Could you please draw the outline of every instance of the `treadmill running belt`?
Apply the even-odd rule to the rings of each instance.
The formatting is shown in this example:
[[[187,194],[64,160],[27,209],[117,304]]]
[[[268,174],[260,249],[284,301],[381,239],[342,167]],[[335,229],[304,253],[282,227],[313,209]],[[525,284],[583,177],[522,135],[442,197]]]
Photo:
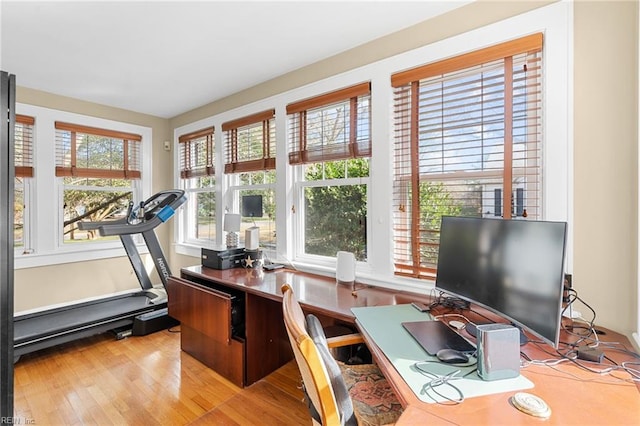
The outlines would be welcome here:
[[[91,303],[73,306],[58,310],[31,315],[25,318],[18,317],[14,322],[14,343],[18,344],[24,341],[28,341],[34,338],[58,333],[70,330],[89,324],[106,321],[125,316],[133,317],[138,314],[154,310],[156,307],[150,303],[148,298],[142,295],[134,295],[114,299],[98,301]]]

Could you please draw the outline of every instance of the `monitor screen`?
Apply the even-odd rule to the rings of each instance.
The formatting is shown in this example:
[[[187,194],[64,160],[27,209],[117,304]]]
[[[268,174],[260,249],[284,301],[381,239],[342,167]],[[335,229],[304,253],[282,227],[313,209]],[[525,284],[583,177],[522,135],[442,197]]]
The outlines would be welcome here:
[[[263,204],[262,195],[243,195],[242,198],[242,217],[248,217],[261,218],[263,215]]]
[[[482,306],[506,318],[557,348],[561,322],[566,234],[566,223],[525,220],[505,220],[499,219],[444,216],[442,220],[436,281],[436,289]]]

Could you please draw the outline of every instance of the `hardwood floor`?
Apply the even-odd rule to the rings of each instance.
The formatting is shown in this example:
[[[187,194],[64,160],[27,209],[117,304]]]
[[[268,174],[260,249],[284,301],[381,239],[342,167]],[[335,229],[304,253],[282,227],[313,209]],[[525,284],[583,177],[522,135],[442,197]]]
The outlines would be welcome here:
[[[52,425],[210,425],[309,425],[311,421],[299,388],[300,377],[296,364],[292,361],[252,386],[242,389],[234,385],[180,349],[179,327],[143,336],[116,340],[110,332],[25,355],[15,364],[14,381],[14,411],[16,419],[21,424]]]

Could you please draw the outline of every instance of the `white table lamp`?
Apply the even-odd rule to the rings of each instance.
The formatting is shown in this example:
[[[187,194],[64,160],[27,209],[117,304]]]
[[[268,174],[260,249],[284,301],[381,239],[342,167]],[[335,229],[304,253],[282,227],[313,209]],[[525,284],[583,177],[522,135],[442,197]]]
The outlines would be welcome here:
[[[238,233],[240,230],[241,216],[238,214],[226,213],[224,216],[223,230],[227,232],[226,241],[226,246],[229,248],[238,246],[239,238]]]

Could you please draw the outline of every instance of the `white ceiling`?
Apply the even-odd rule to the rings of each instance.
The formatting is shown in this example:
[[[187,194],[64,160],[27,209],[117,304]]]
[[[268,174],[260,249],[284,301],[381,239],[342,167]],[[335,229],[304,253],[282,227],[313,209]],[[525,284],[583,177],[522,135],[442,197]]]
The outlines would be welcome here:
[[[16,74],[17,85],[165,118],[170,118],[270,79],[446,12],[469,2],[461,0],[385,1],[209,1],[187,2],[149,1],[110,2],[106,1],[65,2],[57,1],[33,2],[0,0],[0,64],[3,70]]]

